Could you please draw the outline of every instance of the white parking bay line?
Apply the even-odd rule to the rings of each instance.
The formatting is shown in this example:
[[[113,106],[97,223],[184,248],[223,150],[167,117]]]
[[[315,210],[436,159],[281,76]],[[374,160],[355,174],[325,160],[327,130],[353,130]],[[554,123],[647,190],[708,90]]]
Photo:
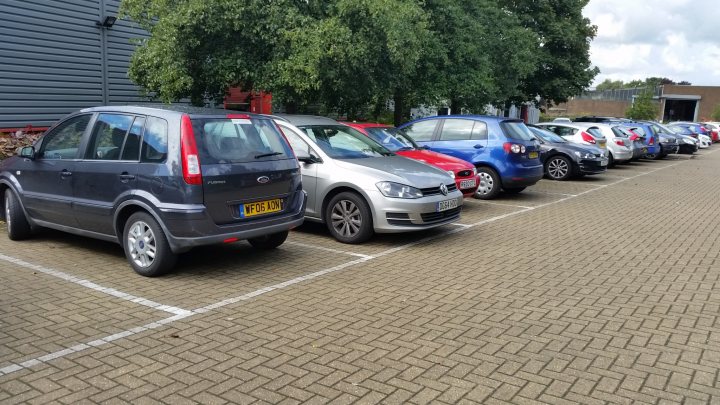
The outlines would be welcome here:
[[[359,257],[371,257],[368,255],[340,250],[321,246],[302,243],[291,241],[286,241],[285,243],[301,247],[320,250],[328,252],[342,254]]]
[[[177,315],[187,315],[193,313],[188,310],[162,304],[140,297],[135,296],[112,288],[102,286],[88,280],[82,279],[63,272],[34,264],[4,254],[0,254],[0,259],[20,266],[34,270],[41,273],[62,279],[105,294],[141,305]]]
[[[494,202],[482,200],[473,200],[473,203],[489,204],[491,205],[504,206],[518,208],[527,209],[532,207],[520,205],[511,204]]]
[[[524,193],[538,193],[552,195],[571,196],[576,196],[576,194],[572,194],[555,192],[551,192],[536,190],[525,190]]]

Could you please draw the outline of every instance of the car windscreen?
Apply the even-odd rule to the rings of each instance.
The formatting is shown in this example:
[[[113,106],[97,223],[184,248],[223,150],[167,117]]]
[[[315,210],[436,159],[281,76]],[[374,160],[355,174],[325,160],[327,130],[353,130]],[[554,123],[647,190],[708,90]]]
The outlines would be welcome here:
[[[645,130],[641,127],[630,127],[629,129],[633,132],[639,136],[644,137],[647,135]]]
[[[351,159],[387,156],[394,155],[391,151],[376,142],[355,129],[341,124],[335,125],[330,124],[328,125],[309,125],[300,127],[315,143],[321,149],[331,158],[342,159]]]
[[[532,133],[525,124],[521,121],[505,121],[500,124],[506,136],[511,139],[531,141],[535,138]]]
[[[613,127],[612,126],[612,131],[616,137],[626,138],[632,135],[632,133],[627,129],[622,127],[617,126]]]
[[[237,163],[284,159],[294,156],[292,151],[272,120],[268,119],[200,118],[194,118],[192,121],[194,133],[201,163],[206,164]]]
[[[692,135],[693,133],[692,131],[685,127],[679,126],[672,126],[670,127],[669,127],[674,133],[684,135]]]
[[[596,138],[602,139],[604,136],[599,128],[593,127],[587,129],[587,132],[594,136]]]
[[[561,137],[554,133],[550,131],[534,127],[529,127],[530,130],[538,137],[542,140],[546,142],[555,143],[567,143],[567,141]]]
[[[379,127],[364,128],[368,132],[368,136],[375,141],[393,152],[407,150],[412,150],[416,148],[416,146],[412,140],[408,136],[398,132],[393,133],[389,132],[387,128]]]

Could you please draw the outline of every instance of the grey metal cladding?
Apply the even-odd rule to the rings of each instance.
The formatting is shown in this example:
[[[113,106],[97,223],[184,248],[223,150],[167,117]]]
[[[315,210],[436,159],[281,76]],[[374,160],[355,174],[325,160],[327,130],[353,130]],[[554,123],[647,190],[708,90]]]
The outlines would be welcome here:
[[[142,102],[137,89],[127,78],[127,67],[134,48],[129,39],[148,35],[133,22],[120,20],[110,29],[97,27],[96,22],[109,15],[116,16],[120,0],[1,0],[0,5],[0,102],[0,128],[24,127],[29,124],[36,126],[48,126],[66,114],[84,107],[100,105],[106,103],[121,104]]]

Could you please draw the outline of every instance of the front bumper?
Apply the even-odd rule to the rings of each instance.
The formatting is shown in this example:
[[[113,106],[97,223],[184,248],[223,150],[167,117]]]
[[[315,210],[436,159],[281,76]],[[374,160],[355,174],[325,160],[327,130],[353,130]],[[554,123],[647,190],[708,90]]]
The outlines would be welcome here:
[[[194,247],[222,243],[230,239],[245,240],[290,230],[299,226],[303,223],[307,199],[306,191],[297,191],[289,209],[281,215],[275,215],[264,218],[254,218],[250,221],[223,225],[216,225],[205,209],[197,210],[176,210],[168,211],[160,210],[161,223],[164,228],[168,242],[172,251],[178,254]]]
[[[672,154],[678,153],[679,149],[679,144],[675,143],[661,143],[661,152],[663,155]]]
[[[679,144],[679,149],[678,153],[687,154],[691,154],[697,152],[698,148],[697,144],[692,144],[683,143]]]
[[[578,163],[578,167],[580,174],[588,175],[601,173],[607,171],[607,159],[598,158],[596,159],[580,159]]]
[[[454,222],[459,219],[463,201],[463,194],[457,190],[450,193],[446,196],[442,195],[429,196],[416,199],[389,198],[382,195],[379,191],[367,190],[373,211],[375,231],[379,233],[393,233],[413,231],[428,229]],[[438,203],[451,200],[456,202],[457,207],[442,211],[438,211]]]
[[[457,189],[461,191],[464,197],[468,198],[473,196],[477,190],[480,183],[479,174],[474,176],[460,178],[456,177],[455,181]],[[470,183],[470,180],[474,180],[474,186],[468,188],[466,183]],[[461,186],[466,185],[466,188]]]

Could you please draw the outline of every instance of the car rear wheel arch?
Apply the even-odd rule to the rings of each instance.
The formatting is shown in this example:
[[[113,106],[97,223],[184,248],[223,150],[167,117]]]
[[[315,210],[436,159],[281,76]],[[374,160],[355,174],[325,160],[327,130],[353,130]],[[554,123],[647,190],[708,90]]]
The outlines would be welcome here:
[[[138,212],[144,212],[152,216],[158,223],[166,235],[169,235],[168,231],[165,225],[154,211],[147,205],[139,201],[128,201],[119,206],[115,215],[114,226],[115,232],[119,243],[123,245],[122,237],[127,220],[134,214]]]

